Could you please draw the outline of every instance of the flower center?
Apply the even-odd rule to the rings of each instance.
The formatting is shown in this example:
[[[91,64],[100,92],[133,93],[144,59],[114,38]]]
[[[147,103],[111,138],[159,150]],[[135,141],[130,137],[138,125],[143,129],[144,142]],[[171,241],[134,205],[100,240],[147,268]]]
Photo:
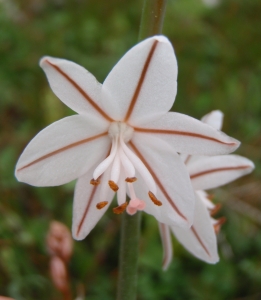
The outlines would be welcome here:
[[[112,122],[110,126],[108,131],[109,135],[112,139],[116,138],[120,136],[123,140],[126,143],[130,141],[132,137],[134,131],[132,127],[123,122]]]
[[[117,192],[117,200],[119,206],[112,210],[117,214],[122,213],[127,207],[127,212],[130,214],[135,214],[139,210],[143,210],[145,207],[145,202],[137,198],[134,188],[134,183],[137,179],[135,176],[136,169],[144,180],[146,185],[148,188],[148,195],[155,205],[161,205],[161,202],[156,199],[156,185],[152,176],[146,167],[140,159],[126,144],[132,139],[134,131],[132,127],[123,122],[112,122],[108,130],[108,134],[112,141],[110,153],[94,170],[93,177],[90,182],[93,185],[103,184],[102,177],[109,178],[104,182],[108,182],[107,188],[110,187],[115,192]],[[107,205],[108,201],[103,201],[97,204],[97,209],[101,209]],[[128,188],[130,199],[130,203],[126,202],[126,187]]]

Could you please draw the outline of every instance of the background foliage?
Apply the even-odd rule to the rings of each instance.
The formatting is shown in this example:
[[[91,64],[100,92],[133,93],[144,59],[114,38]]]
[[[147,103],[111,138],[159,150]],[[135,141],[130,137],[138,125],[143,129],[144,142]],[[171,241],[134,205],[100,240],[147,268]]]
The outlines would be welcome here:
[[[179,77],[178,94],[174,106],[174,110],[199,118],[213,109],[220,109],[225,113],[224,132],[242,141],[242,145],[237,153],[252,159],[256,165],[256,172],[224,188],[215,190],[215,201],[224,203],[220,215],[227,216],[227,222],[222,228],[219,238],[220,262],[216,265],[208,265],[192,257],[174,240],[175,257],[168,271],[161,271],[161,261],[162,251],[156,221],[150,216],[143,216],[140,258],[138,300],[178,299],[238,299],[252,300],[261,298],[261,236],[260,232],[261,220],[260,208],[261,192],[261,86],[260,82],[261,74],[260,24],[261,0],[222,0],[215,6],[209,6],[200,0],[169,0],[164,28],[164,33],[173,43],[179,62]],[[15,164],[22,150],[35,134],[52,122],[73,113],[52,94],[44,74],[38,66],[39,59],[46,54],[72,60],[84,66],[102,82],[113,65],[137,40],[142,1],[104,0],[0,0],[0,80],[1,84],[0,103],[0,215],[0,295],[10,296],[18,300],[45,299],[61,299],[61,295],[55,290],[49,275],[49,257],[46,250],[45,237],[51,220],[58,220],[70,227],[74,183],[59,187],[45,188],[36,188],[17,182],[13,175]],[[86,300],[115,299],[117,272],[120,217],[109,212],[83,242],[74,242],[74,252],[70,265],[70,277],[74,296],[83,284]]]

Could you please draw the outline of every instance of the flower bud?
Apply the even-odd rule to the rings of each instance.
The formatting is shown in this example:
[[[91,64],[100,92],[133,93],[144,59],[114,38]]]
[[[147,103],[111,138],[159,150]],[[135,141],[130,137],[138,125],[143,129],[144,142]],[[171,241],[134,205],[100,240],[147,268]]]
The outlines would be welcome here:
[[[73,247],[73,243],[70,231],[69,230],[65,225],[57,221],[52,221],[50,225],[50,228],[46,240],[48,252],[52,255],[59,256],[62,260],[67,261],[69,260],[72,254]]]

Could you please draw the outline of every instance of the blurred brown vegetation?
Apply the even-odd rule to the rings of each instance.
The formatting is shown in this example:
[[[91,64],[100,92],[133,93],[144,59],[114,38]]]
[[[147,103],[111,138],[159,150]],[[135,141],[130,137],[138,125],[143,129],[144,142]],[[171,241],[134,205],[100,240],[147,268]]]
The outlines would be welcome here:
[[[142,228],[138,299],[143,300],[173,299],[252,300],[261,298],[261,212],[261,60],[260,31],[261,0],[224,0],[212,7],[206,5],[200,0],[169,0],[163,33],[169,37],[175,48],[179,64],[178,93],[173,110],[199,118],[213,109],[221,109],[225,114],[224,131],[243,142],[237,153],[252,159],[256,165],[254,173],[235,182],[224,188],[215,190],[215,200],[224,204],[221,212],[228,220],[219,234],[219,245],[221,260],[216,266],[208,265],[195,259],[174,240],[174,259],[169,271],[161,272],[161,260],[162,252],[156,220],[149,216],[144,216]],[[142,1],[104,0],[0,0],[0,79],[1,84],[0,101],[0,216],[0,295],[12,297],[18,300],[29,300],[62,299],[52,283],[49,271],[49,257],[45,242],[49,224],[53,220],[58,220],[70,227],[74,182],[61,187],[37,188],[17,182],[13,175],[16,162],[21,152],[34,135],[52,122],[73,113],[52,94],[45,77],[38,65],[39,59],[44,55],[62,57],[76,62],[84,66],[102,82],[113,65],[137,40],[142,5]],[[87,300],[114,299],[116,287],[120,218],[109,211],[84,241],[74,243],[74,251],[69,267],[70,276],[74,294],[84,293]]]

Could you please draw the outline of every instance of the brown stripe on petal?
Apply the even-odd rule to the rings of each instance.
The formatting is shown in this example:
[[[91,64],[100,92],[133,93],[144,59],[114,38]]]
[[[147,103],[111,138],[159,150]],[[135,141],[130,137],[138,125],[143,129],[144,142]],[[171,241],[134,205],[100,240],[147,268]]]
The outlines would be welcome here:
[[[161,134],[168,134],[188,136],[197,138],[201,138],[203,139],[212,141],[227,145],[231,146],[235,146],[237,144],[234,142],[231,143],[223,142],[215,138],[203,135],[204,134],[200,134],[189,132],[175,130],[159,129],[151,129],[145,128],[133,127],[134,130],[138,132],[146,133]]]
[[[58,154],[62,152],[78,146],[89,142],[99,138],[108,134],[105,132],[94,136],[90,137],[76,142],[68,145],[57,150],[51,152],[45,155],[44,155],[37,159],[18,169],[17,170],[18,172],[33,165],[50,157]]]
[[[99,185],[95,185],[94,184],[93,189],[87,203],[87,205],[84,212],[83,216],[78,226],[78,227],[76,235],[78,236],[82,227],[82,226],[90,208],[92,202],[96,192],[99,187]],[[103,207],[107,205],[109,203],[106,201],[104,201],[99,203],[95,206],[99,209],[103,208],[101,207],[103,204]],[[103,174],[97,179],[101,181]],[[109,151],[106,156],[107,158],[109,154],[111,152]]]
[[[218,168],[207,170],[197,173],[190,175],[190,178],[193,179],[198,177],[203,176],[207,174],[218,172],[226,171],[230,171],[239,170],[247,169],[251,166],[243,165],[242,166],[232,167],[224,167]]]
[[[78,226],[76,234],[78,236],[80,232],[85,219],[89,210],[94,197],[98,187],[96,186],[94,186],[92,190],[91,194],[88,200],[87,205],[84,212],[83,216]]]
[[[191,230],[202,247],[208,255],[210,258],[211,256],[208,250],[199,236],[196,230],[195,229],[195,228],[192,224],[191,229]]]
[[[129,119],[133,111],[134,107],[136,103],[146,76],[148,69],[152,59],[152,57],[155,51],[158,42],[156,39],[153,44],[148,55],[144,65],[136,88],[132,98],[128,109],[124,119],[125,123]]]
[[[45,62],[49,65],[51,66],[67,80],[85,99],[94,109],[102,115],[105,119],[109,121],[113,121],[95,102],[77,83],[67,74],[59,67],[46,59],[45,58]]]
[[[177,213],[180,217],[187,221],[187,219],[181,212],[178,208],[173,202],[170,196],[164,187],[160,180],[155,173],[148,163],[138,150],[131,140],[129,143],[130,145],[133,149],[136,154],[140,159],[149,171],[157,185],[164,195],[172,207]]]

